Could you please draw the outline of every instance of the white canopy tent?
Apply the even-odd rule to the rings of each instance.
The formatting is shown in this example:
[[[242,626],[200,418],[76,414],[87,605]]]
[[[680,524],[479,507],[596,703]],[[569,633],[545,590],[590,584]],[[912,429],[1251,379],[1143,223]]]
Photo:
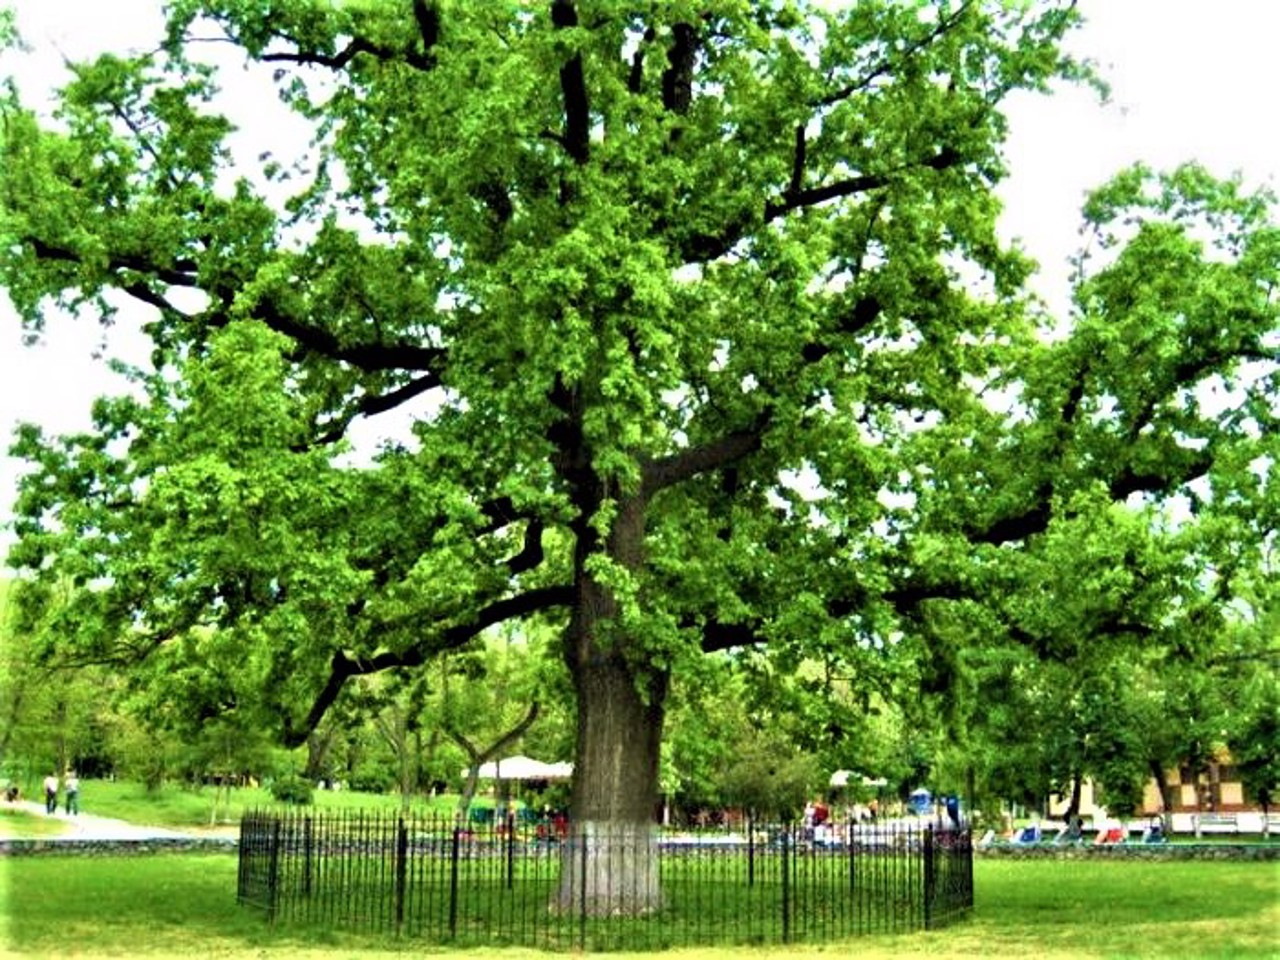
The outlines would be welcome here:
[[[862,786],[872,788],[884,788],[889,782],[883,778],[871,778],[859,775],[855,771],[845,770],[837,770],[831,775],[829,783],[831,787],[844,787],[848,786],[851,778],[860,776]]]
[[[479,765],[478,774],[479,779],[510,781],[545,780],[564,780],[572,777],[573,765],[567,762],[548,763],[521,755],[515,755]]]

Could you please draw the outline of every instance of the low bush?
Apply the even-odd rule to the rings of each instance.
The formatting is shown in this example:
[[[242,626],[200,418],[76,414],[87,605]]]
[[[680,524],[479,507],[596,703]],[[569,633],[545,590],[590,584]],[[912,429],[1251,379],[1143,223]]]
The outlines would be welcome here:
[[[292,774],[277,778],[270,786],[271,793],[275,800],[282,803],[300,806],[311,805],[313,801],[313,786],[309,781],[298,775]]]

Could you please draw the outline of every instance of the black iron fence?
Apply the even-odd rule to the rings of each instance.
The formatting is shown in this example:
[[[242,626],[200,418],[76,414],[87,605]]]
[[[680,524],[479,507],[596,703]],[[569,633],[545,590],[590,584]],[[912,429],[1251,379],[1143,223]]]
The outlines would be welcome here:
[[[967,828],[954,830],[912,821],[829,825],[813,830],[790,825],[745,824],[741,830],[678,835],[650,827],[614,832],[597,823],[578,829],[567,824],[518,820],[466,826],[447,820],[376,813],[247,812],[240,825],[238,899],[277,922],[362,928],[455,945],[519,945],[576,950],[651,949],[712,944],[819,942],[864,934],[940,927],[966,914],[973,904],[971,835]]]

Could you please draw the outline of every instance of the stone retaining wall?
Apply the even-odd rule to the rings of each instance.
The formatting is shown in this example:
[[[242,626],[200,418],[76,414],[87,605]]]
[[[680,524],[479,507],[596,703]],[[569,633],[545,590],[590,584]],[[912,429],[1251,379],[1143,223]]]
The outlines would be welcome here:
[[[994,844],[986,846],[975,846],[975,854],[980,858],[1079,860],[1090,859],[1153,860],[1225,860],[1248,861],[1280,861],[1280,842],[1264,843],[1229,843],[1191,844],[1175,843],[1153,844],[1129,843],[1097,846],[1090,844],[1075,846],[1067,844]]]
[[[1280,861],[1280,841],[1270,843],[1156,844],[1122,844],[1099,846],[1088,844],[1078,846],[1045,844],[1033,845],[997,844],[973,847],[977,857],[1004,859],[1045,859],[1068,860],[1099,859],[1143,860],[1217,860]],[[43,838],[0,840],[0,856],[57,855],[106,856],[166,853],[235,853],[238,847],[238,839],[231,837],[185,837],[129,840],[87,840]]]
[[[59,855],[92,856],[107,856],[166,853],[222,853],[235,852],[238,844],[236,838],[214,837],[203,838],[189,837],[173,838],[154,838],[127,840],[90,840],[41,838],[0,840],[0,856]]]

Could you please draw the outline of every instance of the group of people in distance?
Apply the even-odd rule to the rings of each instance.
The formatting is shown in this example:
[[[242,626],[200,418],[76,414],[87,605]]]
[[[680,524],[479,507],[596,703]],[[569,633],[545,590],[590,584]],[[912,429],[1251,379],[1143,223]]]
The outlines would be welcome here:
[[[65,814],[74,815],[79,813],[78,795],[79,791],[79,780],[73,770],[68,770],[61,782],[56,772],[51,772],[44,780],[43,784],[45,795],[46,813],[51,815],[55,813],[58,806],[58,797],[60,789],[64,792]]]

